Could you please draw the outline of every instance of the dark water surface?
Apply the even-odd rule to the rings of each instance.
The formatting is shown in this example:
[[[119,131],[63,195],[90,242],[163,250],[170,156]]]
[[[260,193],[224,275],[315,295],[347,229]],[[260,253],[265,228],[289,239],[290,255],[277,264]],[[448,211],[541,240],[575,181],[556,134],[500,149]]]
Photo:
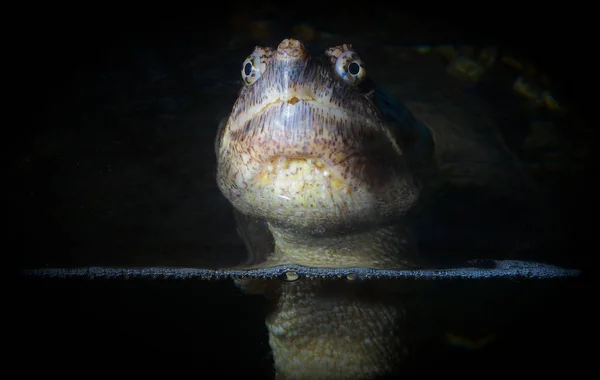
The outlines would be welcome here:
[[[491,201],[476,199],[457,182],[420,221],[422,246],[435,257],[448,252],[455,258],[485,258],[533,260],[584,270],[579,279],[532,282],[502,281],[450,281],[413,285],[414,329],[418,336],[408,370],[412,374],[441,374],[488,373],[543,375],[564,371],[576,376],[588,363],[586,345],[590,327],[591,223],[597,185],[591,179],[595,168],[597,132],[587,94],[586,26],[569,34],[552,26],[558,14],[496,11],[496,21],[459,12],[410,12],[373,8],[360,11],[325,9],[307,14],[279,7],[240,5],[212,13],[170,9],[161,14],[116,16],[109,8],[94,18],[64,18],[64,29],[58,30],[59,19],[38,38],[28,81],[38,89],[32,127],[20,129],[13,169],[19,185],[17,227],[21,267],[124,266],[173,266],[206,267],[235,265],[245,254],[228,203],[216,187],[214,141],[218,121],[227,116],[241,86],[240,65],[256,44],[275,46],[283,38],[295,36],[317,47],[351,42],[363,56],[374,79],[416,112],[433,119],[441,117],[427,107],[445,108],[447,117],[460,119],[457,109],[481,119],[475,125],[494,124],[494,141],[501,141],[499,162],[486,181],[499,191]],[[18,283],[19,313],[17,357],[40,373],[89,371],[93,368],[112,370],[121,365],[130,373],[168,367],[208,378],[238,376],[269,378],[272,374],[264,317],[267,305],[262,297],[243,295],[230,281],[150,280],[21,279]],[[476,60],[483,47],[498,47],[497,61],[477,81],[447,73],[449,62],[442,44]],[[512,85],[521,76],[552,94],[562,109],[545,106],[515,92]],[[475,147],[447,160],[446,173],[464,170],[452,162],[488,154]],[[506,203],[503,191],[522,194],[523,201]],[[512,210],[505,219],[487,217],[490,210]],[[513,57],[522,67],[506,63]],[[462,144],[461,133],[450,136]],[[490,138],[487,131],[475,140]]]

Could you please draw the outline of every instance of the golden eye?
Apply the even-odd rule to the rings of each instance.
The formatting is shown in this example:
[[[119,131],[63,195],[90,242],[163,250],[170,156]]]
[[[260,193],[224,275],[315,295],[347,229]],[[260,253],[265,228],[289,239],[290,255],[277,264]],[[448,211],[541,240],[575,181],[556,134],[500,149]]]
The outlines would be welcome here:
[[[243,63],[241,73],[244,81],[246,85],[251,85],[257,81],[260,77],[265,68],[265,64],[264,60],[261,60],[261,56],[259,52],[256,51],[247,57]]]
[[[337,75],[343,80],[350,85],[356,85],[362,82],[366,76],[366,72],[364,64],[361,58],[353,50],[349,50],[342,53],[336,60],[334,68]]]

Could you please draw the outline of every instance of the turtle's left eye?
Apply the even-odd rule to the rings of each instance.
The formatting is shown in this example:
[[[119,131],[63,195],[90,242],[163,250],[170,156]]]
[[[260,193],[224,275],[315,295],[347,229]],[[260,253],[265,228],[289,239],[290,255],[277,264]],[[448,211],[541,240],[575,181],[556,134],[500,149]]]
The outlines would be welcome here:
[[[366,76],[366,72],[364,63],[357,53],[351,50],[349,50],[342,53],[337,59],[335,63],[334,69],[337,75],[343,80],[350,85],[357,85],[363,81]]]

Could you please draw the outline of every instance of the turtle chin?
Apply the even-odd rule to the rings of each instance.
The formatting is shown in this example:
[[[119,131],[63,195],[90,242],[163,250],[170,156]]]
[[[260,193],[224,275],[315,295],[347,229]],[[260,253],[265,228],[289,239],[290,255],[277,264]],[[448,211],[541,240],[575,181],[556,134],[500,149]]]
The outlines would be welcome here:
[[[275,155],[261,162],[232,170],[233,178],[222,176],[219,185],[222,191],[236,208],[243,214],[265,220],[272,224],[293,229],[298,233],[327,233],[338,234],[350,229],[355,230],[398,221],[417,201],[419,191],[414,185],[410,176],[405,176],[401,173],[390,171],[374,175],[368,166],[333,164],[319,157],[304,155]],[[366,176],[374,177],[373,180],[365,181]]]
[[[289,156],[277,155],[263,162],[254,178],[253,190],[246,192],[246,200],[249,205],[255,205],[254,210],[260,216],[273,223],[286,225],[300,230],[318,228],[336,228],[355,221],[360,216],[366,216],[361,208],[370,205],[370,197],[363,187],[353,186],[351,179],[344,178],[337,167],[329,164],[319,157],[303,156]]]

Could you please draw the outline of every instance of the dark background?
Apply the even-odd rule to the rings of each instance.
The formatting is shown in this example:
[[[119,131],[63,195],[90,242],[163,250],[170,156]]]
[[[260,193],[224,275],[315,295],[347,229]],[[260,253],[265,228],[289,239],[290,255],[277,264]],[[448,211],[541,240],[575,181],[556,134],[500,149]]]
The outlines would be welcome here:
[[[31,110],[23,116],[33,127],[17,128],[14,147],[26,149],[33,135],[50,126],[46,121],[62,114],[65,124],[51,128],[73,128],[76,122],[64,108],[74,89],[91,83],[81,83],[77,72],[100,72],[132,64],[130,50],[147,45],[174,59],[184,59],[185,46],[200,44],[208,55],[235,39],[251,44],[247,31],[252,20],[271,20],[270,33],[264,39],[275,44],[290,34],[293,26],[303,23],[342,35],[378,38],[378,42],[478,44],[505,46],[527,55],[547,69],[555,79],[554,87],[581,123],[593,123],[595,79],[591,16],[581,7],[569,3],[557,8],[504,3],[438,7],[431,4],[412,10],[368,3],[346,3],[328,7],[307,2],[273,5],[250,2],[228,3],[199,8],[161,4],[144,4],[129,10],[122,5],[86,4],[37,9],[27,20],[29,34],[22,33],[16,51],[26,75],[22,76],[23,104]],[[202,378],[238,376],[266,378],[272,375],[264,322],[265,302],[261,297],[243,295],[231,282],[124,280],[70,280],[20,279],[12,289],[20,303],[8,312],[18,317],[15,325],[6,329],[18,338],[11,350],[19,366],[31,373],[82,376],[101,371],[131,375],[166,370],[172,375],[181,372]],[[591,364],[588,346],[596,344],[591,323],[593,299],[589,285],[592,270],[593,228],[595,197],[594,162],[559,181],[560,214],[567,223],[561,228],[560,249],[568,259],[562,260],[585,271],[578,280],[535,283],[501,282],[483,285],[476,283],[447,283],[443,292],[424,302],[422,318],[414,323],[425,334],[408,368],[411,375],[436,374],[469,375],[579,375]],[[27,220],[17,232],[26,257],[34,245],[60,255],[60,246],[53,244],[46,223]],[[495,333],[499,336],[491,345],[471,350],[449,345],[443,338],[448,331],[474,340]],[[75,107],[94,107],[82,101]],[[595,134],[589,144],[595,147]]]

